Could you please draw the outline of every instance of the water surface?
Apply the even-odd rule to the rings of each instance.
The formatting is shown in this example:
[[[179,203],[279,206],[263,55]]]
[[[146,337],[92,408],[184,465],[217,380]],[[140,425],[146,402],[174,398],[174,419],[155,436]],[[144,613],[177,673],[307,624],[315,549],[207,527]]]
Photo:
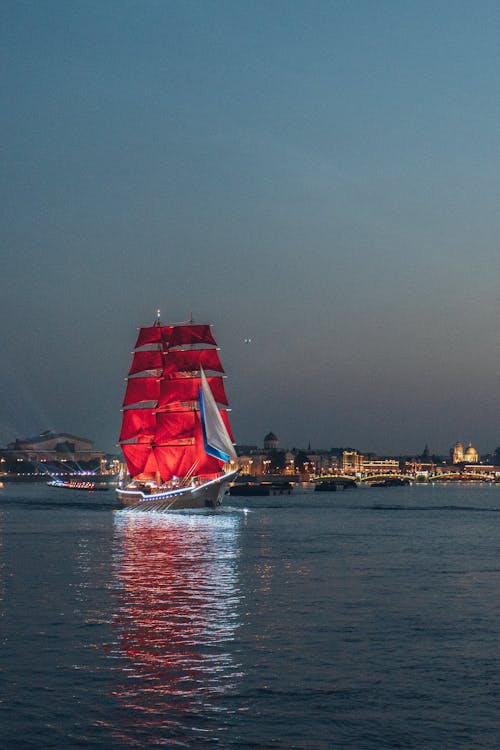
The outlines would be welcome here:
[[[384,748],[497,748],[500,744],[499,659],[500,589],[499,536],[500,487],[489,485],[416,486],[264,498],[228,498],[222,513],[135,514],[116,511],[112,493],[83,493],[17,483],[0,489],[0,746],[8,748],[146,748],[163,747],[279,748],[377,750]]]

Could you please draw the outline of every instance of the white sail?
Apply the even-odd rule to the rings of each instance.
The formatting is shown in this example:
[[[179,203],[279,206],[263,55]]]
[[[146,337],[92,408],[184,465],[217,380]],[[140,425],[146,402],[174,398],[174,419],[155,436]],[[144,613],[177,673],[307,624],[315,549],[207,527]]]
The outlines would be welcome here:
[[[225,462],[232,460],[236,460],[237,456],[232,442],[222,418],[205,375],[203,368],[200,368],[201,377],[200,400],[203,431],[206,452]]]

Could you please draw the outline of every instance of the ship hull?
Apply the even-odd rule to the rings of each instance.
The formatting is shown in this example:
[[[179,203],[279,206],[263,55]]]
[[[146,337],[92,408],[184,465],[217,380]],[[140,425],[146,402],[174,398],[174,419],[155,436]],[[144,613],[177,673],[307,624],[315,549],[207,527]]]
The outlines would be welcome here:
[[[238,472],[234,471],[203,484],[184,488],[146,493],[141,490],[127,487],[120,487],[116,489],[118,500],[122,506],[131,510],[146,511],[158,511],[207,509],[214,509],[220,507],[224,495],[229,484]]]

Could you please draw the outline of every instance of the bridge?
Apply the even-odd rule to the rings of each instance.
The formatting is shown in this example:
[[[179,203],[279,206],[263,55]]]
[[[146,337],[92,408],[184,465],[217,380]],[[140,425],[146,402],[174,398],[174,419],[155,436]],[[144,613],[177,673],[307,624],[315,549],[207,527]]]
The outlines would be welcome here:
[[[467,482],[471,481],[490,482],[494,482],[499,481],[499,478],[494,471],[490,472],[453,472],[452,471],[445,473],[437,474],[429,476],[429,481],[452,481]]]
[[[464,472],[449,469],[451,471],[431,474],[417,472],[417,473],[390,472],[384,473],[377,473],[365,475],[342,474],[314,477],[314,481],[337,480],[341,481],[346,480],[352,481],[354,478],[356,483],[369,485],[376,482],[381,482],[393,480],[399,480],[403,482],[419,483],[448,482],[500,482],[500,476],[494,470],[486,472],[476,471],[478,472],[470,471]]]

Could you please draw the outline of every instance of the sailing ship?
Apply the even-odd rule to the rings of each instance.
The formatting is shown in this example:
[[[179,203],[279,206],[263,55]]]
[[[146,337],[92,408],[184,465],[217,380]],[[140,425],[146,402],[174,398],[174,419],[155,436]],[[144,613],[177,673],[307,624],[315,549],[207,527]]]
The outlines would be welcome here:
[[[140,328],[134,350],[123,403],[123,421],[119,440],[131,480],[116,489],[121,505],[140,510],[161,510],[214,508],[220,505],[227,487],[237,474],[236,457],[228,416],[228,402],[224,387],[224,372],[210,324],[181,323],[162,325],[158,309],[153,326]]]

